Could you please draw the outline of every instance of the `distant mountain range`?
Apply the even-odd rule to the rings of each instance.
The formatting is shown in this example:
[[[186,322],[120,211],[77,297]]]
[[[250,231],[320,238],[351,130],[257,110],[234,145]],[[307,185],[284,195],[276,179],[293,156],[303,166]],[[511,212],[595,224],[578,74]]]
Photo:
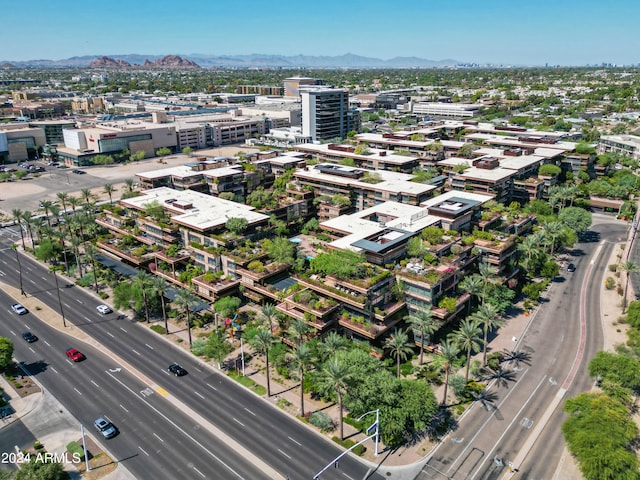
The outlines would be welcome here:
[[[435,61],[416,57],[397,57],[387,60],[350,54],[346,54],[338,56],[317,56],[301,55],[293,56],[258,54],[244,55],[223,55],[190,54],[186,55],[172,55],[174,68],[199,66],[206,68],[258,68],[262,67],[275,68],[427,68],[453,66],[461,63],[455,60],[449,59]],[[106,57],[100,55],[78,56],[60,60],[41,59],[24,61],[0,60],[0,64],[9,63],[17,68],[34,67],[88,67],[98,59],[96,67],[102,63],[114,67],[127,68],[126,64],[133,66],[146,66],[169,56],[155,55],[127,54],[129,55],[111,55]],[[160,63],[155,67],[162,67]]]

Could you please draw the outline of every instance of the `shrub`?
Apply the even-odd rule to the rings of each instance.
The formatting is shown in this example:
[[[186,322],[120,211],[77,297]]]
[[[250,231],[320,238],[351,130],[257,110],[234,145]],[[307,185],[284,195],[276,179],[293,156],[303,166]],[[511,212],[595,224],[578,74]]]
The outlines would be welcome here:
[[[160,325],[152,325],[150,328],[150,329],[159,334],[166,334],[166,328]]]
[[[612,277],[607,277],[606,281],[605,282],[605,288],[608,290],[612,290],[615,288],[616,282],[614,278]]]
[[[68,443],[66,447],[67,451],[73,454],[77,454],[81,457],[79,458],[84,458],[84,450],[82,446],[75,441],[71,441],[73,442]]]
[[[618,268],[618,265],[616,264],[609,264],[608,267],[609,271],[612,272],[616,272]]]
[[[333,429],[334,425],[333,421],[329,415],[324,412],[320,411],[318,412],[314,412],[309,419],[309,422],[313,425],[319,428],[323,433]]]
[[[331,439],[346,449],[350,449],[356,442],[349,439],[341,440],[335,436]],[[359,456],[362,456],[367,449],[362,445],[358,445],[350,451]]]

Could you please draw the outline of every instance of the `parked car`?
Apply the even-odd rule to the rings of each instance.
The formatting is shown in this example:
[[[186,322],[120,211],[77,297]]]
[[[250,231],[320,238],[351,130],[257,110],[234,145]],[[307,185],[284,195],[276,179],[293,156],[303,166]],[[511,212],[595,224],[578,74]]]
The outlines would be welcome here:
[[[104,315],[111,313],[112,313],[113,310],[107,305],[103,304],[101,304],[96,307],[96,310],[100,313]]]
[[[22,304],[18,303],[11,305],[11,309],[16,313],[19,315],[23,315],[28,313],[28,311]]]
[[[68,358],[75,362],[79,362],[85,359],[86,357],[81,352],[74,348],[68,348],[65,353]]]
[[[573,263],[569,263],[567,267],[567,271],[570,272],[575,272],[576,268],[574,264]]]
[[[168,367],[168,371],[176,376],[183,376],[187,374],[188,372],[182,367],[179,364],[176,363],[172,364]]]
[[[80,174],[85,174],[86,172],[82,170],[78,169],[74,169],[73,168],[72,173],[82,175]]]
[[[28,343],[32,343],[38,340],[38,339],[39,338],[30,332],[28,331],[21,334],[24,340]]]
[[[94,422],[94,426],[99,433],[105,438],[108,439],[114,437],[118,432],[113,424],[102,417],[98,417]]]

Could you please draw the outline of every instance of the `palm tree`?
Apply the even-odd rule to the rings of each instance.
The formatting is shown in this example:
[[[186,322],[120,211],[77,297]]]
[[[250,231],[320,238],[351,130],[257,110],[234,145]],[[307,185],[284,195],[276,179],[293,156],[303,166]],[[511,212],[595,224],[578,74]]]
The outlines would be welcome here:
[[[431,308],[418,311],[411,314],[406,318],[409,324],[414,329],[414,337],[420,337],[420,345],[421,349],[419,363],[421,366],[423,363],[424,348],[427,336],[430,336],[438,330],[438,323],[434,320]],[[419,332],[419,335],[415,334]]]
[[[531,261],[539,257],[542,251],[541,249],[542,241],[542,235],[538,235],[540,231],[528,236],[524,238],[522,242],[519,246],[519,250],[523,253],[525,258],[524,265],[525,270],[528,272],[530,268]]]
[[[68,201],[70,205],[72,208],[74,215],[77,207],[80,206],[81,200],[79,197],[72,196],[68,196]]]
[[[11,244],[11,249],[14,250],[16,256],[16,260],[19,268],[19,281],[20,291],[23,296],[25,295],[24,289],[23,286],[23,278],[21,264],[18,253],[17,249],[18,245],[14,243]]]
[[[81,196],[87,206],[90,203],[94,196],[89,188],[85,188],[81,190]]]
[[[479,341],[482,334],[481,329],[478,324],[474,319],[468,318],[462,321],[458,330],[453,333],[454,340],[458,342],[461,348],[465,350],[467,355],[466,366],[465,381],[468,381],[471,358],[472,351],[477,351],[480,347]]]
[[[38,242],[41,242],[43,236],[43,232],[44,220],[43,218],[36,218],[31,221],[33,229],[37,232],[38,239]],[[35,248],[35,240],[33,244]]]
[[[54,222],[58,227],[59,230],[59,225],[60,207],[56,204],[51,203],[53,204],[49,208],[51,216],[55,222]]]
[[[336,354],[337,352],[346,350],[348,343],[347,339],[343,336],[334,331],[330,331],[324,338],[323,342],[318,345],[319,352],[320,352],[322,357],[321,360],[324,361]]]
[[[494,269],[486,263],[480,263],[479,268],[479,274],[482,280],[483,287],[482,290],[482,304],[484,305],[486,302],[487,290],[487,286],[491,283],[497,282],[499,277],[496,275]]]
[[[175,298],[174,301],[180,308],[184,308],[186,315],[187,325],[188,329],[188,333],[189,349],[192,345],[191,329],[190,314],[190,308],[198,304],[199,298],[195,294],[188,290],[180,289]]]
[[[133,179],[130,178],[125,180],[125,185],[128,193],[132,193],[134,190],[134,179]]]
[[[112,195],[116,190],[114,186],[110,183],[106,183],[104,186],[103,191],[108,194],[110,202],[111,205],[112,203]]]
[[[99,290],[97,279],[97,271],[95,259],[95,255],[97,252],[97,248],[92,244],[90,243],[85,246],[85,251],[90,257],[92,264],[93,275],[95,291],[98,292]]]
[[[468,292],[471,296],[476,298],[476,301],[480,300],[483,289],[483,281],[481,276],[477,274],[473,274],[464,278],[459,284],[459,288],[464,291]]]
[[[339,406],[340,430],[340,440],[344,440],[343,421],[344,411],[343,402],[343,397],[346,393],[351,375],[347,365],[339,361],[335,358],[331,358],[324,365],[318,376],[318,383],[320,388],[326,391],[334,391],[336,395]]]
[[[78,237],[73,237],[71,240],[71,244],[73,248],[76,260],[77,267],[78,267],[79,276],[81,279],[83,275],[82,266],[80,260],[80,254],[79,249],[82,244],[83,244],[82,240]]]
[[[32,248],[33,246],[34,248],[34,241],[32,233],[33,217],[33,216],[31,212],[32,211],[26,210],[22,213],[22,221],[24,222],[28,232]]]
[[[301,345],[304,337],[310,333],[310,327],[304,320],[295,318],[292,322],[288,329],[288,333],[296,340],[296,345]]]
[[[59,192],[56,194],[62,205],[63,210],[66,212],[67,208],[66,204],[69,199],[69,194],[65,192]]]
[[[623,309],[622,313],[624,314],[626,310],[627,304],[627,296],[628,288],[630,281],[630,274],[636,272],[640,271],[640,266],[634,262],[630,261],[626,261],[619,266],[619,269],[623,271],[627,274],[624,292],[623,299]]]
[[[161,302],[162,312],[164,322],[165,326],[165,334],[168,334],[168,322],[166,310],[165,293],[169,287],[165,279],[154,274],[151,279],[151,291],[155,294],[159,296]]]
[[[312,350],[307,343],[300,343],[294,351],[289,354],[289,358],[291,361],[291,366],[297,373],[300,379],[300,394],[301,416],[305,418],[304,399],[304,385],[306,374],[313,364],[314,358]]]
[[[255,350],[264,355],[266,367],[267,391],[267,396],[271,397],[270,382],[269,355],[269,351],[275,341],[274,337],[270,329],[263,328],[259,328],[254,336],[250,339],[249,343]]]
[[[550,251],[550,255],[553,256],[554,251],[557,238],[561,236],[564,231],[564,225],[558,221],[552,222],[547,222],[543,224],[545,233],[549,237]]]
[[[53,204],[52,201],[46,200],[42,200],[40,203],[40,207],[44,210],[48,226],[51,228],[51,224],[49,216],[49,212]]]
[[[440,352],[443,362],[443,366],[445,374],[444,389],[444,393],[442,401],[442,405],[446,404],[450,372],[460,353],[460,347],[454,341],[446,340],[440,344]]]
[[[504,321],[499,315],[499,309],[494,305],[489,303],[481,306],[471,317],[478,322],[483,328],[483,356],[482,365],[486,366],[486,358],[488,339],[488,330],[498,328],[503,325]]]
[[[262,317],[267,321],[270,330],[273,331],[272,320],[275,316],[277,312],[275,305],[271,303],[264,304],[261,310]]]
[[[384,348],[390,351],[393,356],[395,356],[397,365],[397,377],[400,378],[400,372],[401,360],[405,360],[412,351],[411,345],[409,341],[408,335],[405,330],[397,330],[394,334],[387,338],[384,343]]]
[[[145,311],[146,322],[150,323],[149,309],[148,306],[147,292],[151,285],[151,281],[152,277],[151,274],[143,270],[139,270],[135,276],[133,280],[134,285],[140,288],[141,292],[142,292]]]
[[[25,247],[24,236],[21,221],[22,223],[22,217],[23,213],[22,210],[18,209],[13,209],[12,212],[12,216],[16,223],[20,231],[21,238],[23,250]]]

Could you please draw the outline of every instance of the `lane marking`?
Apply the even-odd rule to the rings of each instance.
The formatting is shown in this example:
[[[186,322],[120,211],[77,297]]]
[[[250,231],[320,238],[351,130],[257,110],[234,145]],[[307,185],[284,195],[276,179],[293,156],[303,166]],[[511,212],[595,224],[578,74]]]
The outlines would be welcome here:
[[[194,466],[195,467],[192,467],[194,471],[195,471],[199,474],[204,478],[206,478],[206,476]]]
[[[81,300],[77,299],[75,299],[76,302],[80,304],[84,304]]]
[[[57,374],[59,373],[54,367],[50,367],[52,371],[53,371]]]
[[[290,456],[280,449],[278,449],[278,453],[279,451],[282,455],[286,457],[290,460],[291,458],[291,456]]]
[[[67,308],[71,309],[72,308],[68,303],[64,302],[64,304]]]
[[[163,396],[168,396],[169,394],[166,390],[161,387],[157,387],[156,390],[157,393]]]
[[[31,347],[28,348],[34,353],[36,353],[34,349]]]
[[[47,346],[51,347],[51,346],[45,339],[44,342]]]
[[[109,373],[108,373],[114,380],[145,404],[157,414],[197,445],[211,457],[217,461],[231,472],[238,478],[242,480],[246,480],[229,465],[211,451],[206,448],[202,443],[198,441],[192,436],[159,410],[142,397],[138,396],[135,392],[116,377]]]
[[[247,408],[245,406],[244,410],[245,410],[249,413],[254,416],[256,416],[256,414]]]
[[[91,384],[92,383],[98,388],[100,388],[100,386],[93,380],[91,380]]]
[[[207,385],[208,386],[214,390],[217,391],[217,388],[214,386],[208,383],[206,383]]]
[[[121,404],[119,405],[125,412],[129,413],[129,410],[126,408]]]
[[[131,349],[132,352],[139,356],[141,356],[141,354],[137,351],[135,349]]]
[[[149,456],[149,454],[140,446],[137,447],[147,456]]]
[[[113,338],[115,338],[115,337],[112,333],[108,332],[106,332],[107,334],[108,335]]]
[[[240,425],[244,427],[245,425],[237,419],[234,417],[231,418]]]
[[[74,387],[74,389],[79,395],[83,395],[82,394],[78,389]]]
[[[146,342],[145,345],[146,346],[151,349],[154,350],[154,348],[148,344]]]
[[[12,330],[10,330],[10,333],[15,336],[16,336],[16,333]]]
[[[123,329],[125,328],[119,327],[121,331],[125,332],[126,334],[127,332],[127,330]]]
[[[154,436],[160,440],[160,441],[164,443],[164,440],[158,435],[154,432],[152,432]]]
[[[93,321],[89,318],[85,316],[83,318],[89,322],[91,322]]]
[[[199,397],[204,400],[206,398],[203,395],[196,391],[193,391],[195,392],[193,393]]]
[[[302,446],[302,444],[293,438],[289,436],[288,439],[291,440],[291,441],[299,446]]]

